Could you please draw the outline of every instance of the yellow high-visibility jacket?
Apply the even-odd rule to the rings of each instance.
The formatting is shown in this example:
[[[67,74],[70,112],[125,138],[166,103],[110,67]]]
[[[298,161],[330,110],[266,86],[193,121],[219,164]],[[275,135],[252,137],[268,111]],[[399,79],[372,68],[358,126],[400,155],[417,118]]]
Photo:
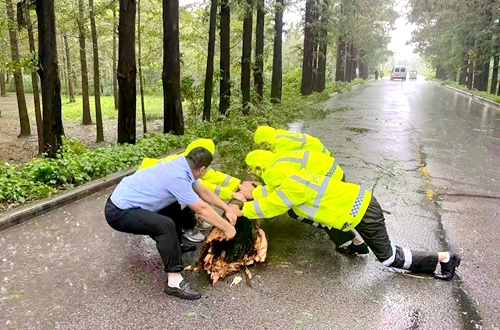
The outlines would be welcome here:
[[[280,168],[290,176],[301,170],[305,169],[306,171],[322,175],[329,177],[333,180],[342,180],[344,176],[344,172],[333,157],[324,154],[319,152],[306,150],[298,150],[300,151],[287,152],[276,154],[269,166],[262,174],[262,178],[265,184],[268,185],[268,183],[273,181],[271,177],[275,171],[267,171],[267,169]],[[259,186],[253,190],[252,195],[253,199],[264,197],[269,193],[268,189],[273,189],[273,187]]]
[[[307,134],[299,133],[278,129],[268,126],[259,126],[254,133],[254,142],[259,145],[266,143],[268,149],[275,153],[286,152],[284,151],[307,150],[311,150],[321,152],[330,155],[330,153],[322,143],[316,138]]]
[[[266,197],[260,198],[250,202],[244,202],[242,212],[244,216],[251,219],[269,218],[284,214],[291,208],[299,217],[307,218],[323,226],[348,232],[358,225],[365,213],[371,199],[371,193],[358,185],[335,180],[331,178],[303,170],[281,180],[281,184]]]
[[[226,200],[230,200],[232,197],[232,193],[236,191],[238,187],[241,182],[240,180],[229,175],[215,170],[210,168],[204,176],[199,180],[203,185],[216,193],[221,199]],[[142,162],[140,166],[137,171],[139,171],[145,168],[156,165],[161,162],[167,162],[176,158],[184,154],[177,154],[175,155],[171,155],[162,159],[145,158]]]

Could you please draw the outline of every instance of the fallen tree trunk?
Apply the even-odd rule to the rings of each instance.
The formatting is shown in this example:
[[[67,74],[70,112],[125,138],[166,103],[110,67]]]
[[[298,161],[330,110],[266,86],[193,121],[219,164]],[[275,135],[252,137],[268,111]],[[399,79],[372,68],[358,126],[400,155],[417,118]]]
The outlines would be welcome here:
[[[252,221],[245,217],[240,217],[237,221],[235,228],[237,232],[235,237],[229,241],[225,241],[225,235],[223,231],[215,227],[211,230],[204,243],[201,250],[198,262],[198,268],[207,272],[210,276],[213,286],[221,279],[236,272],[238,272],[257,262],[264,262],[267,255],[267,239],[264,231],[259,226],[256,221]],[[231,201],[230,204],[234,204],[238,201]]]

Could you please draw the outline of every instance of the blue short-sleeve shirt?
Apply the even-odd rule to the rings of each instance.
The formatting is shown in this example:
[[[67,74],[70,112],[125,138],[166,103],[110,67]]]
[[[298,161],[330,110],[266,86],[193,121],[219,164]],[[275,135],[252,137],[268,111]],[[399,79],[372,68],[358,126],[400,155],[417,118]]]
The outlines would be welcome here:
[[[156,212],[177,201],[180,204],[192,204],[198,201],[199,197],[193,189],[194,185],[200,182],[194,179],[193,175],[185,156],[180,156],[168,162],[158,164],[144,169],[124,178],[118,185],[113,192],[111,196],[111,201],[119,208],[123,210],[137,207],[154,212]]]

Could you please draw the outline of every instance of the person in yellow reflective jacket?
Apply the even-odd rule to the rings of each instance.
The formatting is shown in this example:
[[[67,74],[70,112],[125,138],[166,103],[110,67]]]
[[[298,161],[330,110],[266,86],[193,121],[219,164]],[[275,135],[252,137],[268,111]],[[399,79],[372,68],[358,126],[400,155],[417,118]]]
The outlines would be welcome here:
[[[454,276],[455,270],[460,264],[460,257],[452,252],[438,252],[416,251],[400,247],[391,242],[387,233],[383,211],[379,204],[369,191],[356,184],[343,182],[303,170],[290,176],[285,173],[281,168],[267,170],[271,175],[271,185],[277,188],[265,197],[243,203],[241,212],[235,210],[238,216],[244,216],[251,219],[271,218],[285,213],[291,209],[304,221],[313,225],[347,231],[354,229],[360,234],[380,262],[387,267],[400,268],[419,273],[434,273],[439,262],[441,266],[441,273],[433,275],[438,279],[451,280]]]
[[[267,183],[275,181],[270,176],[277,171],[266,172],[271,168],[275,169],[280,168],[279,174],[285,173],[288,177],[303,169],[315,173],[327,176],[334,180],[345,181],[345,176],[343,171],[334,158],[319,152],[306,150],[302,150],[278,153],[277,154],[264,150],[254,150],[247,154],[245,161],[250,168],[251,172],[263,180],[266,185],[249,186],[245,185],[240,186],[241,191],[246,199],[256,199],[268,196],[268,191],[273,191],[275,187]],[[333,228],[326,231],[335,244],[338,251],[347,254],[354,254],[361,255],[370,253],[368,248],[361,237],[352,231],[343,232]],[[292,209],[287,212],[293,218],[298,218]],[[351,243],[346,246],[347,242]]]
[[[259,126],[254,134],[254,142],[258,145],[275,153],[299,150],[309,150],[321,152],[329,156],[331,154],[326,147],[322,144],[320,140],[307,134],[288,131],[266,126]]]
[[[243,196],[235,192],[242,181],[229,175],[215,170],[210,167],[207,173],[199,180],[203,185],[213,191],[223,200],[229,200],[232,198],[242,200]],[[183,153],[171,155],[161,159],[147,158],[144,159],[137,171],[141,170],[148,167],[153,166],[161,162],[168,162],[180,156],[189,154],[188,153],[196,147],[202,147],[208,150],[213,155],[215,152],[215,145],[213,141],[209,139],[198,139],[191,142]]]

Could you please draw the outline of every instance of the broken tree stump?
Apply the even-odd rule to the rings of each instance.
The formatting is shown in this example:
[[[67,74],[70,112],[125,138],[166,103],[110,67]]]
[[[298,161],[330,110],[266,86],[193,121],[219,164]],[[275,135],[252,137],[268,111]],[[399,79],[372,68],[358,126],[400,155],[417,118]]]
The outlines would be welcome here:
[[[264,231],[259,226],[257,222],[244,217],[239,217],[235,226],[236,234],[234,238],[229,241],[225,240],[225,235],[223,231],[215,227],[209,233],[201,249],[198,264],[199,269],[204,270],[210,275],[211,282],[214,285],[222,278],[244,269],[248,266],[258,262],[264,262],[267,255],[267,239]],[[241,208],[241,202],[233,200],[228,204],[238,204]]]

